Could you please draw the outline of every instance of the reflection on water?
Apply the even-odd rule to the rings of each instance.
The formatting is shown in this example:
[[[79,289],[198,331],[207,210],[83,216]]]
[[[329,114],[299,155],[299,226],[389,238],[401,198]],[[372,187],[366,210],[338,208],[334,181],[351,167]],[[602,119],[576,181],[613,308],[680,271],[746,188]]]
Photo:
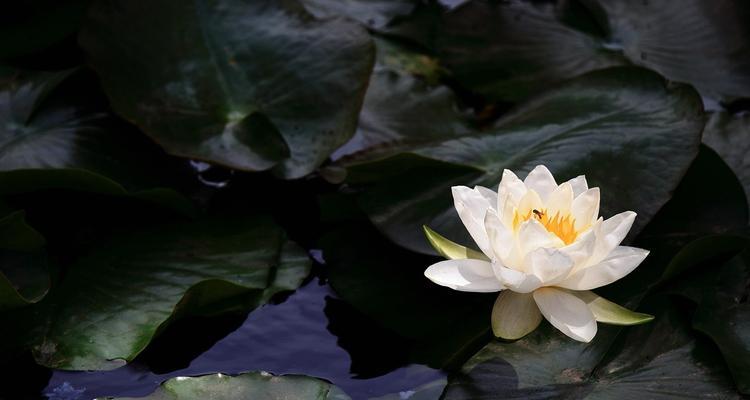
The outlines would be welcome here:
[[[55,371],[43,393],[55,400],[81,400],[104,396],[143,396],[149,394],[164,380],[180,375],[198,375],[217,372],[236,373],[254,370],[263,370],[277,374],[302,374],[326,379],[340,387],[354,399],[364,399],[391,393],[404,392],[444,376],[442,372],[423,366],[405,364],[408,344],[395,335],[378,329],[372,321],[359,314],[345,303],[335,299],[335,295],[323,279],[315,278],[279,304],[261,307],[250,314],[244,321],[226,317],[175,324],[136,361],[116,370],[104,372],[75,372]]]

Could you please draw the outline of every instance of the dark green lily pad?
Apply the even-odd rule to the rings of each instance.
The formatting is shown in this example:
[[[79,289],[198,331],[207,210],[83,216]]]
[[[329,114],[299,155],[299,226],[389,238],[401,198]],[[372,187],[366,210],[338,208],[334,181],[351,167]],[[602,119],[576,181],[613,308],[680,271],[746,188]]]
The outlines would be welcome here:
[[[749,291],[747,285],[750,280],[750,252],[746,251],[730,260],[712,280],[704,280],[705,291],[699,307],[695,314],[693,325],[697,329],[705,333],[713,339],[718,346],[731,371],[738,389],[745,394],[750,394],[750,304],[748,300]],[[710,285],[705,284],[712,281]]]
[[[404,400],[405,397],[410,400],[432,400],[439,399],[447,383],[447,379],[443,378],[420,386],[412,390],[404,391],[370,399],[371,400]]]
[[[19,193],[55,188],[72,189],[114,195],[131,195],[166,205],[187,213],[192,212],[192,204],[172,189],[165,188],[177,167],[162,151],[133,129],[107,112],[102,105],[107,102],[90,87],[93,81],[84,69],[48,73],[28,73],[16,72],[0,80],[0,151],[0,193]]]
[[[50,285],[50,280],[44,248],[45,240],[42,236],[25,222],[23,211],[16,211],[0,219],[0,311],[24,306],[38,301],[46,295]]]
[[[660,306],[656,309],[656,320],[650,324],[626,329],[626,335],[614,342],[609,338],[599,338],[603,333],[609,337],[610,332],[600,332],[591,344],[574,343],[568,340],[554,340],[562,335],[541,331],[514,343],[492,342],[466,364],[462,374],[457,375],[450,381],[443,398],[447,400],[528,398],[537,399],[669,399],[702,398],[732,399],[740,398],[725,373],[725,369],[711,345],[693,337],[686,319],[673,307]]]
[[[424,54],[411,51],[386,40],[377,40],[378,55],[377,62],[364,101],[356,133],[352,139],[334,153],[333,157],[338,165],[347,166],[386,157],[411,148],[415,142],[420,143],[439,142],[470,133],[469,120],[458,109],[454,93],[449,88],[436,83],[442,71],[436,60]]]
[[[586,175],[590,186],[602,187],[602,215],[607,217],[628,209],[639,214],[632,232],[638,232],[668,200],[698,151],[703,124],[701,100],[688,86],[668,84],[652,72],[634,68],[615,68],[587,74],[532,100],[504,117],[493,128],[450,140],[423,143],[415,136],[407,149],[417,156],[442,162],[409,168],[402,155],[349,169],[353,180],[362,170],[370,174],[380,171],[383,182],[368,189],[362,196],[361,204],[377,227],[396,243],[416,251],[433,253],[422,234],[420,226],[425,225],[461,244],[471,243],[453,208],[450,187],[456,185],[496,187],[505,167],[523,176],[538,164],[545,164],[560,182],[582,174]],[[404,146],[398,146],[397,152],[405,151]]]
[[[301,0],[305,7],[314,15],[321,18],[337,16],[345,16],[356,20],[371,28],[377,29],[384,27],[396,17],[400,16],[407,15],[415,8],[417,1],[413,0]]]
[[[159,389],[148,396],[135,398],[106,398],[114,400],[187,400],[236,400],[241,399],[264,400],[285,400],[289,399],[322,400],[350,400],[350,397],[334,385],[319,379],[305,376],[289,375],[275,376],[265,372],[249,372],[234,376],[218,374],[195,377],[181,377],[173,378],[163,383]]]
[[[296,289],[309,272],[310,263],[304,251],[286,239],[284,233],[267,218],[235,218],[231,220],[212,220],[146,230],[118,237],[101,244],[96,250],[73,265],[61,283],[48,297],[18,318],[26,320],[16,327],[15,338],[30,342],[36,362],[52,368],[75,370],[111,369],[130,361],[145,348],[155,335],[171,321],[187,314],[207,315],[231,311],[245,311],[261,305],[277,292]]]
[[[512,2],[470,1],[445,14],[444,21],[437,34],[436,46],[440,58],[464,86],[493,100],[517,101],[528,97],[560,81],[594,70],[628,63],[620,53],[606,49],[604,36],[597,36],[578,30],[562,21],[564,10],[571,2]]]
[[[703,94],[715,98],[749,97],[750,91],[750,32],[746,22],[750,16],[750,8],[746,3],[727,0],[712,2],[692,0],[639,1],[595,0],[545,2],[497,2],[485,0],[472,0],[445,14],[437,31],[436,48],[441,59],[463,85],[493,100],[517,101],[528,97],[550,85],[586,72],[615,65],[635,64],[657,71],[668,79],[693,85]]]
[[[747,23],[750,18],[750,3],[722,0],[707,2],[700,0],[663,0],[659,1],[619,0],[583,0],[594,10],[603,10],[610,41],[614,46],[621,47],[624,54],[633,63],[656,71],[673,81],[689,83],[698,89],[703,95],[718,98],[750,97],[750,28]]]
[[[367,224],[358,224],[339,228],[323,237],[321,244],[331,285],[341,298],[384,327],[411,341],[414,345],[411,350],[410,359],[415,362],[428,364],[435,367],[456,367],[490,339],[490,315],[496,294],[459,293],[433,284],[423,274],[426,267],[437,259],[414,254],[390,243]]]
[[[172,154],[213,162],[237,169],[254,171],[271,169],[285,178],[298,178],[314,170],[338,147],[352,136],[373,61],[373,46],[367,31],[356,23],[338,19],[317,20],[294,0],[280,2],[273,0],[247,2],[236,0],[213,2],[203,0],[195,2],[98,2],[92,7],[79,39],[99,75],[116,112],[137,125]]]
[[[731,115],[725,112],[716,112],[711,114],[705,128],[703,135],[703,141],[720,155],[736,174],[743,186],[750,206],[750,157],[747,156],[750,152],[750,114]]]

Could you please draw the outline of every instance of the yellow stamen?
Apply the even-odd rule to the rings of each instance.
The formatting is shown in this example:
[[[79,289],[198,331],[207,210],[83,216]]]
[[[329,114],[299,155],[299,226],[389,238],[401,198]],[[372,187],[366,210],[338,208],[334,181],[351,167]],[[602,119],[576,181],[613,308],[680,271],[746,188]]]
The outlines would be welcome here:
[[[549,214],[544,210],[535,210],[537,209],[529,211],[526,215],[520,215],[517,210],[514,215],[513,224],[514,229],[518,229],[519,225],[533,217],[538,221],[550,232],[554,234],[559,238],[567,245],[573,243],[577,237],[577,233],[575,229],[575,220],[570,215],[560,216],[559,212],[550,218]]]

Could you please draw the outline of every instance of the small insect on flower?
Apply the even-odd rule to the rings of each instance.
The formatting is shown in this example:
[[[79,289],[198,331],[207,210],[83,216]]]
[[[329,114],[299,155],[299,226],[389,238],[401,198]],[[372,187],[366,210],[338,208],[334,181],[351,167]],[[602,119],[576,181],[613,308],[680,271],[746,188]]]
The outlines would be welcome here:
[[[597,322],[621,325],[633,325],[651,321],[652,316],[631,311],[594,294],[590,290],[612,283],[634,270],[648,255],[648,250],[620,245],[630,229],[636,216],[632,211],[623,212],[605,220],[599,216],[599,188],[589,188],[584,175],[558,185],[549,170],[543,166],[536,166],[522,182],[512,171],[505,170],[497,192],[478,186],[473,189],[461,185],[452,188],[455,207],[461,220],[481,251],[471,250],[448,240],[425,226],[425,231],[430,242],[436,250],[449,259],[430,266],[425,272],[426,277],[436,283],[459,291],[482,292],[500,292],[492,311],[491,321],[494,334],[505,339],[518,339],[533,331],[544,318],[566,335],[578,341],[589,342],[597,333]]]

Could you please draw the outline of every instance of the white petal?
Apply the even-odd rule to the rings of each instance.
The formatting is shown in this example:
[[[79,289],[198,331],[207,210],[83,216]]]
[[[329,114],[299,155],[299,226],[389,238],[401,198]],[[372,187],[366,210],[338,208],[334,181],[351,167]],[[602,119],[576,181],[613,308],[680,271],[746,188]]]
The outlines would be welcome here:
[[[614,250],[603,260],[599,263],[579,270],[573,273],[563,281],[557,284],[557,286],[574,290],[591,290],[611,283],[625,276],[635,269],[646,257],[650,252],[643,249],[624,246],[619,246]]]
[[[424,274],[429,279],[435,283],[458,291],[479,292],[496,292],[504,289],[495,275],[489,262],[481,260],[469,259],[449,260],[439,262],[428,267]]]
[[[532,190],[528,190],[518,203],[517,208],[518,213],[522,216],[526,216],[534,210],[540,210],[544,209],[544,203],[539,195],[536,191]]]
[[[600,200],[600,193],[599,188],[591,188],[575,198],[571,208],[571,213],[575,221],[575,229],[578,231],[583,230],[587,227],[595,222],[598,217]]]
[[[506,339],[512,340],[519,339],[534,330],[542,320],[542,316],[532,294],[528,293],[517,293],[509,290],[505,290],[500,293],[493,307],[491,322],[494,335]]]
[[[513,232],[504,225],[494,211],[491,210],[487,212],[485,219],[485,228],[489,238],[490,246],[495,255],[494,259],[503,259],[507,257],[515,244]]]
[[[501,181],[499,185],[498,192],[499,199],[503,199],[507,195],[509,195],[514,204],[517,204],[527,191],[527,187],[525,185],[511,170],[504,169]],[[501,209],[500,204],[497,209]]]
[[[509,229],[514,229],[513,222],[515,215],[516,211],[517,203],[512,200],[510,195],[506,194],[503,198],[498,200],[498,215],[505,226]]]
[[[574,242],[569,245],[560,248],[559,250],[573,260],[573,268],[571,272],[574,272],[579,269],[587,266],[590,259],[594,253],[595,247],[597,241],[595,231],[594,229],[590,229],[578,236]]]
[[[587,342],[591,341],[597,332],[597,325],[593,315],[586,303],[574,296],[563,291],[552,288],[540,288],[532,294],[543,316],[555,327],[568,336],[578,341]]]
[[[574,197],[578,197],[581,194],[588,190],[588,184],[586,179],[584,175],[581,175],[566,182],[572,186]]]
[[[453,186],[452,191],[454,200],[454,204],[460,218],[469,233],[476,243],[480,250],[489,256],[492,254],[484,224],[484,220],[485,214],[490,207],[486,198],[477,191],[464,186]]]
[[[565,254],[555,249],[544,248],[540,248],[528,254],[525,260],[525,271],[534,275],[546,286],[553,285],[565,278],[574,266],[573,261]]]
[[[570,213],[574,197],[572,186],[568,183],[563,183],[552,192],[545,203],[548,215],[552,218],[558,213],[561,217]]]
[[[627,235],[631,228],[637,214],[631,211],[627,211],[616,215],[602,222],[596,231],[597,241],[595,249],[589,264],[594,264],[599,262],[609,255],[610,252],[618,246]]]
[[[534,219],[531,219],[521,224],[518,235],[518,240],[521,250],[523,256],[539,248],[543,248],[562,247],[565,243],[555,235],[549,232],[541,223]]]
[[[539,165],[532,170],[525,179],[524,183],[528,189],[534,189],[545,202],[549,196],[558,186],[553,176],[545,166]]]
[[[493,209],[497,207],[498,201],[498,194],[492,190],[488,188],[478,185],[474,187],[474,190],[481,194],[489,202],[489,207]]]
[[[525,273],[517,270],[508,268],[493,262],[492,267],[497,277],[503,286],[515,292],[524,293],[530,293],[542,286],[541,280],[534,275]]]

